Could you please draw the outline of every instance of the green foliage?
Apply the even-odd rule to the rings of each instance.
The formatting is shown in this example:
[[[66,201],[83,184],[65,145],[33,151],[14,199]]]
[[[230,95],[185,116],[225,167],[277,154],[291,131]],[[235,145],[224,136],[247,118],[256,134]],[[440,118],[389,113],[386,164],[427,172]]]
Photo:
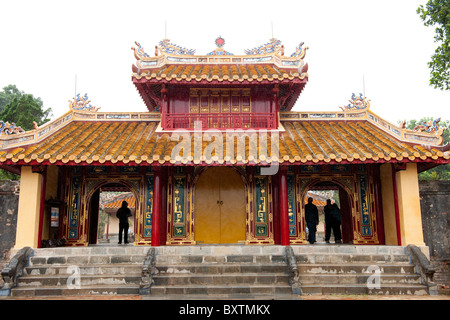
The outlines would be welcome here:
[[[450,163],[445,165],[441,165],[431,169],[424,171],[419,174],[419,180],[450,180]],[[439,123],[439,127],[445,127],[449,129],[445,130],[443,134],[444,145],[450,142],[450,124],[450,120],[442,121],[442,119]],[[434,119],[426,117],[419,120],[408,120],[406,123],[406,128],[411,130],[418,125],[429,121]]]
[[[14,123],[18,126],[22,127],[25,131],[33,129],[33,121],[35,121],[39,126],[49,121],[50,121],[49,116],[51,112],[51,109],[43,110],[42,107],[42,102],[39,98],[35,98],[30,94],[24,94],[20,96],[15,96],[12,101],[8,103],[0,113],[0,119],[6,122]]]
[[[430,83],[434,88],[438,88],[442,90],[450,90],[450,0],[429,0],[425,7],[422,4],[417,10],[417,12],[423,21],[425,26],[436,26],[435,31],[435,42],[439,44],[431,58],[431,60],[428,64],[430,71]]]
[[[7,85],[0,93],[0,120],[6,122],[13,123],[25,130],[30,130],[34,128],[33,121],[35,121],[39,126],[49,121],[50,121],[51,112],[50,108],[43,110],[43,101],[39,98],[35,98],[32,94],[27,94],[20,90],[14,85]],[[21,177],[18,176],[0,169],[0,180],[9,179],[16,180]]]
[[[18,97],[20,98],[24,92],[20,92],[15,85],[9,85],[5,87],[4,87],[2,92],[0,92],[0,112],[15,98],[13,97]]]

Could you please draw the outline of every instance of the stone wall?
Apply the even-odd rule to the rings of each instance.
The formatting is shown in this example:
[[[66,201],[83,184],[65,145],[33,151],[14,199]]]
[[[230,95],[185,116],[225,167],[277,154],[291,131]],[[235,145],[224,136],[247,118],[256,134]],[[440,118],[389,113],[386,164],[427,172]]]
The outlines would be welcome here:
[[[7,253],[15,244],[16,231],[18,206],[20,185],[20,181],[0,180],[0,260],[5,259]]]
[[[438,283],[450,285],[450,267],[449,269],[450,258],[450,181],[420,181],[419,185],[420,189],[421,202],[422,220],[425,244],[429,247],[431,260],[437,270],[435,278]]]

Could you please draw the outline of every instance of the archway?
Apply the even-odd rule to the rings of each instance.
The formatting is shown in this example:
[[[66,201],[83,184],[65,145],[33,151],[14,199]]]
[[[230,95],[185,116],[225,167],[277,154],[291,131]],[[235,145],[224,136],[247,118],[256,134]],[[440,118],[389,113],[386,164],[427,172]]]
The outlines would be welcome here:
[[[321,222],[318,231],[317,241],[320,242],[324,241],[325,231],[323,206],[324,206],[327,199],[331,199],[335,200],[341,212],[341,223],[342,243],[352,243],[354,239],[353,235],[352,214],[353,209],[351,196],[347,190],[337,182],[331,181],[319,181],[309,186],[309,187],[305,195],[304,203],[306,203],[306,199],[308,196],[312,196],[316,204],[319,208],[319,219]],[[335,236],[331,233],[331,240]],[[317,197],[313,196],[317,194]]]
[[[131,188],[124,184],[120,183],[106,183],[95,188],[91,194],[88,204],[88,242],[90,245],[95,244],[104,244],[106,243],[117,244],[119,224],[116,214],[123,201],[127,201],[129,207],[132,215],[129,219],[130,226],[128,232],[129,243],[133,243],[135,221],[137,205],[137,200]]]
[[[197,243],[233,243],[244,242],[246,239],[246,211],[245,188],[240,176],[236,171],[230,168],[222,167],[211,167],[202,172],[195,186],[194,213],[194,238]]]

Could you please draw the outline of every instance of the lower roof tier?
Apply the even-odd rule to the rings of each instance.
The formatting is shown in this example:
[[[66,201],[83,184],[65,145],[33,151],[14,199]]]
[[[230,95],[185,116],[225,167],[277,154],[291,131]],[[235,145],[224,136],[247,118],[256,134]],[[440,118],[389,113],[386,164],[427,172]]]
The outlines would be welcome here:
[[[423,144],[404,141],[367,119],[343,120],[336,119],[326,120],[321,119],[304,121],[300,119],[288,119],[296,113],[288,113],[288,117],[281,116],[280,129],[275,131],[249,130],[215,132],[210,130],[198,133],[194,131],[182,131],[166,132],[161,130],[159,119],[144,119],[144,114],[126,119],[116,120],[106,117],[102,120],[83,120],[72,115],[60,118],[71,120],[54,122],[55,127],[44,127],[38,131],[32,132],[35,138],[26,138],[28,133],[2,137],[3,143],[0,149],[0,165],[6,166],[29,165],[180,165],[266,165],[271,163],[288,164],[309,164],[411,162],[450,163],[450,153],[443,146],[431,146],[427,147]]]

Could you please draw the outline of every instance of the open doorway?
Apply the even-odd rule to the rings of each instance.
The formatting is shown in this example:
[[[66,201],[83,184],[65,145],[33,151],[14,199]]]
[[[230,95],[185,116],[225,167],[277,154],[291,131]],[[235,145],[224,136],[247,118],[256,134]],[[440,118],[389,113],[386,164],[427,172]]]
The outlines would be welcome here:
[[[308,203],[308,197],[313,198],[313,203],[317,206],[319,214],[319,225],[317,226],[316,239],[317,243],[325,243],[325,234],[326,230],[325,217],[325,213],[324,209],[328,199],[335,201],[341,212],[341,224],[340,226],[342,238],[342,243],[353,244],[352,209],[350,194],[341,186],[331,181],[322,181],[324,182],[319,182],[309,187],[304,199],[304,204]],[[334,243],[335,242],[333,230],[332,232],[331,230],[330,243]]]
[[[123,201],[127,202],[132,215],[129,219],[128,240],[129,243],[134,242],[134,231],[136,208],[136,199],[133,193],[127,186],[116,183],[111,183],[102,186],[93,193],[89,206],[89,244],[118,244],[119,220],[116,216],[117,211],[121,206]]]

